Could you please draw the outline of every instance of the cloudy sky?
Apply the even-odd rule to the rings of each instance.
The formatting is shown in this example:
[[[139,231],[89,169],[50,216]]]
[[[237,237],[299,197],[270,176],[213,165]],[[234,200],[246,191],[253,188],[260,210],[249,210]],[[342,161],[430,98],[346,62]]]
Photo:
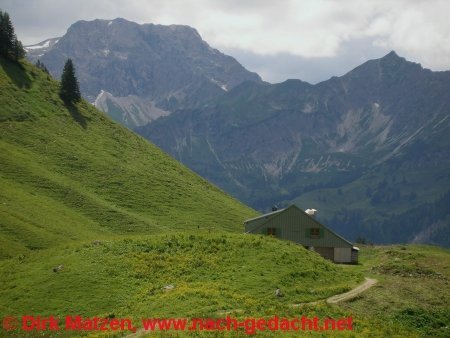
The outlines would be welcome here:
[[[399,55],[433,70],[450,70],[450,1],[446,0],[0,0],[0,8],[10,14],[19,39],[26,44],[33,44],[48,38],[63,35],[69,26],[77,20],[108,19],[120,17],[140,23],[175,24],[186,24],[196,28],[202,36],[211,46],[233,56],[247,68],[260,74],[265,81],[280,82],[290,78],[297,78],[314,83],[325,80],[334,75],[340,76],[368,59],[381,57],[394,49]]]

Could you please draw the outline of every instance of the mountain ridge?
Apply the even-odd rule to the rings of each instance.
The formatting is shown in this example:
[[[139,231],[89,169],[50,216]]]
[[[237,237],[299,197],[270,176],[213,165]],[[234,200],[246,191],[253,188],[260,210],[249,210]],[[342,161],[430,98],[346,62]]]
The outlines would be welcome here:
[[[395,235],[378,236],[374,224],[381,224],[388,229],[387,220],[397,214],[437,201],[450,185],[449,178],[445,173],[450,168],[449,139],[447,131],[450,127],[447,117],[450,110],[448,91],[450,87],[450,72],[432,72],[391,52],[382,58],[368,61],[344,75],[313,85],[297,80],[290,80],[277,84],[258,85],[246,82],[217,99],[206,107],[180,111],[135,130],[197,172],[253,207],[265,212],[274,204],[287,204],[293,201],[305,209],[312,207],[321,210],[320,217],[352,240],[365,234],[372,240],[390,242],[414,237]],[[421,224],[411,231],[423,231],[428,226]],[[358,225],[350,226],[349,211]],[[348,190],[347,194],[359,197],[340,197]],[[445,215],[441,222],[450,226]],[[439,243],[449,245],[443,238]]]

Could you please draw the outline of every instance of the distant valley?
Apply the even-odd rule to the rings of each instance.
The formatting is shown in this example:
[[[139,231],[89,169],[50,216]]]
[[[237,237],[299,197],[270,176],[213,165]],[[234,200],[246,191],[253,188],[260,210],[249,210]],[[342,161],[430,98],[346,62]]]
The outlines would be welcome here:
[[[247,71],[235,60],[208,46],[193,28],[182,26],[138,25],[122,19],[76,22],[60,40],[51,39],[36,46],[28,47],[30,60],[42,60],[56,78],[66,57],[71,57],[76,64],[83,95],[117,121],[136,131],[204,177],[247,204],[262,211],[269,210],[275,204],[281,207],[293,202],[304,208],[314,207],[320,211],[318,218],[350,239],[381,243],[404,242],[422,242],[450,246],[450,98],[450,72],[432,72],[391,52],[381,59],[368,61],[345,75],[314,85],[298,80],[289,80],[279,84],[264,83],[257,74]]]

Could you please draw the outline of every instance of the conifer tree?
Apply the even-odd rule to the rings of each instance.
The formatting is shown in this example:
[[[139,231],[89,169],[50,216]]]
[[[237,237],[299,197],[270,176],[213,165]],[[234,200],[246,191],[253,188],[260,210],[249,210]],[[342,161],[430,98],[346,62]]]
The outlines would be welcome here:
[[[8,13],[4,13],[0,11],[0,51],[1,55],[5,57],[9,57],[9,52],[11,51],[12,47],[12,37],[13,39],[12,30],[12,26]]]
[[[75,75],[75,71],[72,60],[70,58],[66,61],[61,78],[60,89],[60,96],[65,103],[70,104],[74,103],[80,100],[81,98],[78,81]]]
[[[14,28],[11,21],[8,13],[0,11],[0,55],[12,60],[17,61],[25,56],[25,52],[23,48],[22,44],[17,38],[14,32]]]

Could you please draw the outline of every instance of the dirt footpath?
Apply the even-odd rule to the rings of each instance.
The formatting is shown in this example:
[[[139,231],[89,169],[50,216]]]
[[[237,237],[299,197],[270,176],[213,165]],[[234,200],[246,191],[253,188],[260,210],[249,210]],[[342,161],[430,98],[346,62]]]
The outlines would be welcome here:
[[[368,277],[364,278],[366,279],[364,283],[353,289],[345,293],[337,295],[330,297],[326,300],[327,303],[332,304],[333,304],[353,298],[363,292],[377,283],[377,279],[367,278]]]
[[[368,278],[366,276],[364,283],[363,283],[355,288],[345,293],[332,296],[326,299],[316,301],[312,302],[295,304],[292,306],[297,307],[307,305],[313,305],[325,301],[330,304],[335,304],[339,302],[348,300],[355,297],[360,294],[374,285],[378,282],[376,279]]]

